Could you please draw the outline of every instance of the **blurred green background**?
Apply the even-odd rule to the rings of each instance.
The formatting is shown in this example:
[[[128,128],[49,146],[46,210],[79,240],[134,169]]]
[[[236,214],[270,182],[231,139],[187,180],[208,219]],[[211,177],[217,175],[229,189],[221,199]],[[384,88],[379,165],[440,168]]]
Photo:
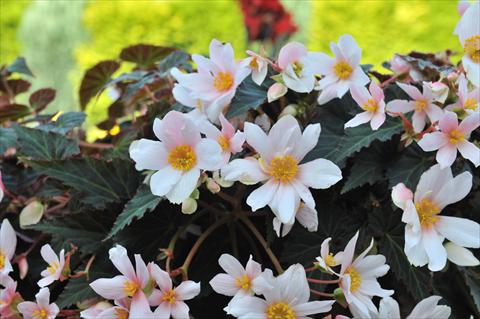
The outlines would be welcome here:
[[[0,64],[10,63],[18,55],[25,56],[36,77],[32,90],[39,87],[52,87],[58,90],[58,97],[49,110],[78,110],[77,90],[84,71],[102,59],[116,58],[122,48],[138,42],[175,46],[191,52],[208,54],[208,46],[212,37],[232,43],[238,57],[243,57],[247,45],[247,37],[239,4],[234,0],[185,0],[169,1],[133,0],[0,0]],[[300,31],[292,38],[306,44],[310,50],[329,52],[329,41],[336,41],[341,34],[351,33],[363,49],[362,63],[369,63],[379,66],[382,62],[391,58],[394,53],[406,53],[413,49],[421,51],[439,51],[449,48],[457,51],[461,48],[458,39],[452,34],[459,17],[456,10],[457,1],[382,1],[378,0],[336,1],[283,0],[282,2],[293,15]],[[88,108],[90,125],[101,120],[105,113],[101,101]]]

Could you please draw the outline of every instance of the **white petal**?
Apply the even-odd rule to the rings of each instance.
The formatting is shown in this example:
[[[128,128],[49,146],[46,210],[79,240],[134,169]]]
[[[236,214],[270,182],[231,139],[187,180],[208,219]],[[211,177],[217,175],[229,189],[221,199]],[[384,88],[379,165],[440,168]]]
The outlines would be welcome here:
[[[200,169],[207,170],[211,171],[212,170],[218,169],[222,160],[222,150],[220,146],[216,141],[208,139],[202,139],[195,147],[195,151],[197,158],[197,164]]]
[[[186,199],[188,198],[195,189],[197,185],[197,182],[200,176],[200,169],[193,168],[183,174],[180,179],[170,192],[166,194],[166,196],[170,202],[178,204],[182,203]]]
[[[263,172],[258,162],[258,160],[252,157],[249,157],[244,159],[238,159],[234,160],[228,164],[221,170],[221,174],[224,179],[228,181],[239,181],[244,184],[248,185],[252,185],[265,180],[269,178],[269,176]]]
[[[153,174],[150,179],[150,186],[152,194],[159,196],[163,196],[170,192],[172,189],[178,182],[182,176],[182,171],[173,168],[173,167],[169,165]]]
[[[434,271],[438,271],[444,268],[446,264],[447,254],[445,249],[442,244],[443,240],[443,237],[439,236],[435,230],[431,229],[430,230],[424,231],[423,234],[422,242],[424,246],[429,259],[428,266],[429,270]]]
[[[273,179],[271,179],[263,185],[252,192],[247,198],[246,203],[251,207],[252,211],[255,211],[266,206],[266,205],[270,203],[278,188],[279,185],[280,184]]]
[[[447,252],[447,258],[452,262],[460,266],[476,266],[480,265],[480,261],[475,257],[471,251],[467,249],[457,245],[451,242],[447,242],[444,246]]]
[[[314,314],[323,313],[327,312],[331,310],[332,306],[335,302],[334,300],[330,300],[326,301],[313,301],[300,304],[294,306],[293,309],[294,310],[296,315],[299,316],[306,316]]]
[[[397,301],[390,297],[385,297],[380,301],[379,308],[379,318],[386,319],[397,319],[401,318],[400,316],[400,312],[399,305]]]
[[[301,165],[300,164],[299,176],[299,180],[307,186],[317,189],[324,189],[328,188],[336,183],[342,179],[342,173],[339,167],[332,162],[328,160],[320,158]]]
[[[461,218],[448,216],[439,216],[439,220],[435,225],[435,229],[442,235],[454,243],[463,247],[474,248],[480,248],[480,224],[471,220],[465,218]]]
[[[267,161],[270,153],[270,147],[268,143],[268,138],[264,131],[257,125],[247,122],[246,122],[244,126],[244,131],[246,138],[246,142],[251,146],[259,153],[261,157],[265,158]]]
[[[446,206],[450,204],[455,203],[461,200],[467,196],[472,187],[472,176],[470,172],[465,172],[458,175],[454,178],[447,181],[437,193],[432,194],[433,201],[442,209]]]
[[[217,274],[211,281],[210,279],[210,284],[215,292],[228,296],[233,296],[239,291],[239,287],[236,285],[235,278],[230,275],[222,273],[221,274]]]
[[[372,119],[373,113],[365,111],[366,112],[362,112],[354,116],[352,119],[345,123],[344,127],[347,128],[351,127],[355,127],[368,122]]]
[[[419,319],[428,318],[429,314],[431,314],[432,310],[437,306],[441,298],[440,296],[432,296],[427,298],[426,298],[419,302],[414,308],[410,314],[405,318],[408,319]]]
[[[145,139],[141,139],[131,143],[129,150],[130,157],[135,161],[135,168],[138,170],[150,169],[151,170],[160,170],[167,165],[167,151],[163,143],[156,141]]]
[[[170,275],[165,271],[161,269],[158,265],[154,264],[151,267],[150,271],[152,276],[162,291],[167,291],[171,289],[172,289],[172,281]]]
[[[226,271],[226,273],[236,278],[242,277],[245,273],[245,269],[236,258],[231,255],[227,254],[222,254],[219,259],[219,263],[222,268]]]
[[[122,246],[117,244],[116,246],[112,247],[109,251],[109,258],[117,269],[125,276],[131,280],[135,280],[136,276],[133,266],[128,256],[127,250]]]
[[[189,280],[185,281],[183,281],[180,285],[175,288],[176,295],[178,296],[178,300],[188,300],[192,299],[197,296],[200,292],[201,286],[200,288],[200,283],[199,283]]]
[[[172,318],[177,319],[182,319],[189,318],[189,308],[184,302],[178,301],[171,306],[171,310]]]
[[[305,156],[309,152],[317,145],[319,137],[321,130],[320,124],[319,123],[315,124],[311,124],[306,127],[298,143],[295,147],[294,155],[297,161],[301,161]]]
[[[129,280],[124,276],[116,276],[112,278],[104,278],[98,279],[90,283],[90,287],[99,295],[106,299],[112,299],[112,300],[125,298],[126,295],[123,289],[126,281]]]
[[[1,225],[0,230],[0,250],[4,253],[8,260],[11,260],[15,252],[17,241],[16,234],[8,219],[4,218]]]

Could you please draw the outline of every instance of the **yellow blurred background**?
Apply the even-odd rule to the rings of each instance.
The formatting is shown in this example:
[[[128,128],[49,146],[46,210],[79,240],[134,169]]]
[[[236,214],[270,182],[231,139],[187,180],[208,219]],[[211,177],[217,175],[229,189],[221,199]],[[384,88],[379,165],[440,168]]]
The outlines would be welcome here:
[[[49,110],[79,110],[77,92],[84,71],[102,59],[117,58],[121,49],[131,44],[142,43],[175,46],[190,52],[208,54],[208,45],[212,38],[233,43],[237,57],[243,57],[246,46],[258,48],[258,44],[247,45],[247,36],[239,3],[235,0],[179,0],[175,1],[125,0],[0,0],[0,64],[10,63],[18,55],[25,56],[36,77],[32,90],[39,87],[55,87],[58,91],[58,97]],[[291,39],[305,43],[310,50],[329,52],[329,41],[336,41],[341,34],[351,33],[363,49],[362,64],[373,64],[379,69],[382,62],[390,59],[394,53],[406,53],[412,50],[436,52],[449,48],[455,51],[461,50],[458,40],[452,33],[459,18],[456,8],[457,2],[452,0],[396,1],[365,0],[335,1],[281,0],[283,4],[292,14],[299,30]],[[90,116],[89,126],[105,117],[105,104],[101,101],[87,109]]]

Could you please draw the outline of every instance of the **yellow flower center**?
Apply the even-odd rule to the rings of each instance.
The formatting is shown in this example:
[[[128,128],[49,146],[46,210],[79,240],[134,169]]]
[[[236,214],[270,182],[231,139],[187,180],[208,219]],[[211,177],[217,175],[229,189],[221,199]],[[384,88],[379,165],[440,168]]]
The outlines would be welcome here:
[[[128,319],[129,315],[129,312],[125,309],[117,307],[114,311],[116,316],[116,319]]]
[[[304,66],[303,65],[303,64],[298,61],[297,61],[292,64],[293,70],[297,76],[298,77],[300,77],[302,71]]]
[[[47,269],[48,272],[52,275],[54,275],[57,271],[59,268],[59,264],[57,262],[53,262],[52,265],[51,263]]]
[[[362,280],[360,273],[352,266],[350,266],[347,270],[347,272],[350,276],[351,281],[350,284],[350,291],[352,292],[356,292],[360,287]]]
[[[465,53],[469,56],[470,59],[476,63],[480,63],[480,35],[476,35],[474,36],[469,38],[465,40],[464,45],[464,49]]]
[[[241,277],[236,278],[235,280],[236,286],[244,290],[249,291],[251,286],[251,280],[246,274]]]
[[[459,130],[457,129],[453,129],[449,134],[449,142],[452,144],[456,144],[464,140],[465,138],[464,134]]]
[[[437,215],[441,212],[437,205],[427,198],[426,198],[415,204],[420,223],[423,228],[429,228],[435,224],[439,219]]]
[[[44,319],[48,318],[48,313],[45,308],[38,309],[38,308],[33,311],[33,318],[36,319]]]
[[[174,168],[178,170],[188,171],[196,165],[196,155],[192,148],[188,145],[180,145],[171,150],[168,156],[168,163]]]
[[[124,282],[124,286],[123,289],[125,294],[130,297],[134,296],[135,294],[139,289],[138,285],[135,282],[128,280]]]
[[[299,170],[297,162],[293,157],[289,155],[283,156],[275,156],[270,162],[268,173],[271,176],[277,181],[279,181],[283,183],[287,183],[292,181],[296,176]]]
[[[478,101],[474,98],[470,98],[466,100],[464,104],[464,108],[467,109],[471,110],[476,111],[478,107]]]
[[[176,295],[174,290],[172,289],[170,289],[170,290],[166,292],[162,295],[161,300],[170,303],[168,304],[172,304],[175,303],[176,299]]]
[[[223,135],[220,135],[217,139],[217,141],[221,147],[223,151],[228,151],[230,147],[230,142],[228,138]]]
[[[427,106],[428,104],[426,100],[419,100],[415,101],[415,111],[420,112],[424,110]]]
[[[228,72],[219,72],[215,78],[214,81],[214,86],[216,90],[223,92],[228,90],[232,87],[233,83],[233,79],[232,75]]]
[[[259,66],[257,60],[257,58],[255,57],[253,57],[249,64],[250,68],[253,69],[257,69]]]
[[[278,302],[268,306],[266,312],[267,319],[295,319],[297,318],[293,310],[288,304],[282,302]]]
[[[336,262],[334,258],[333,253],[329,253],[325,258],[324,261],[327,266],[331,267],[336,266]]]
[[[6,258],[4,254],[0,251],[0,269],[3,269],[5,266],[5,262],[6,264],[5,260]]]
[[[378,108],[378,106],[377,102],[373,99],[369,99],[363,106],[364,110],[368,111],[369,112],[376,112]]]
[[[353,71],[352,67],[345,61],[338,61],[334,66],[334,72],[336,76],[340,79],[344,80],[349,78],[351,75]]]

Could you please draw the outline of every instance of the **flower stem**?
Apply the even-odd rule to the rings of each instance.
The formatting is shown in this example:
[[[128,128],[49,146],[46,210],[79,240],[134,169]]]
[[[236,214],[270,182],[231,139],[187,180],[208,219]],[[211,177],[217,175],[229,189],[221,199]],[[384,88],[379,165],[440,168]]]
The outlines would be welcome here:
[[[312,283],[321,284],[336,284],[340,282],[340,279],[334,280],[323,280],[311,278],[307,278],[308,281]]]
[[[329,298],[333,298],[333,299],[335,298],[334,294],[321,292],[313,289],[310,289],[310,290],[312,294],[320,296]]]

